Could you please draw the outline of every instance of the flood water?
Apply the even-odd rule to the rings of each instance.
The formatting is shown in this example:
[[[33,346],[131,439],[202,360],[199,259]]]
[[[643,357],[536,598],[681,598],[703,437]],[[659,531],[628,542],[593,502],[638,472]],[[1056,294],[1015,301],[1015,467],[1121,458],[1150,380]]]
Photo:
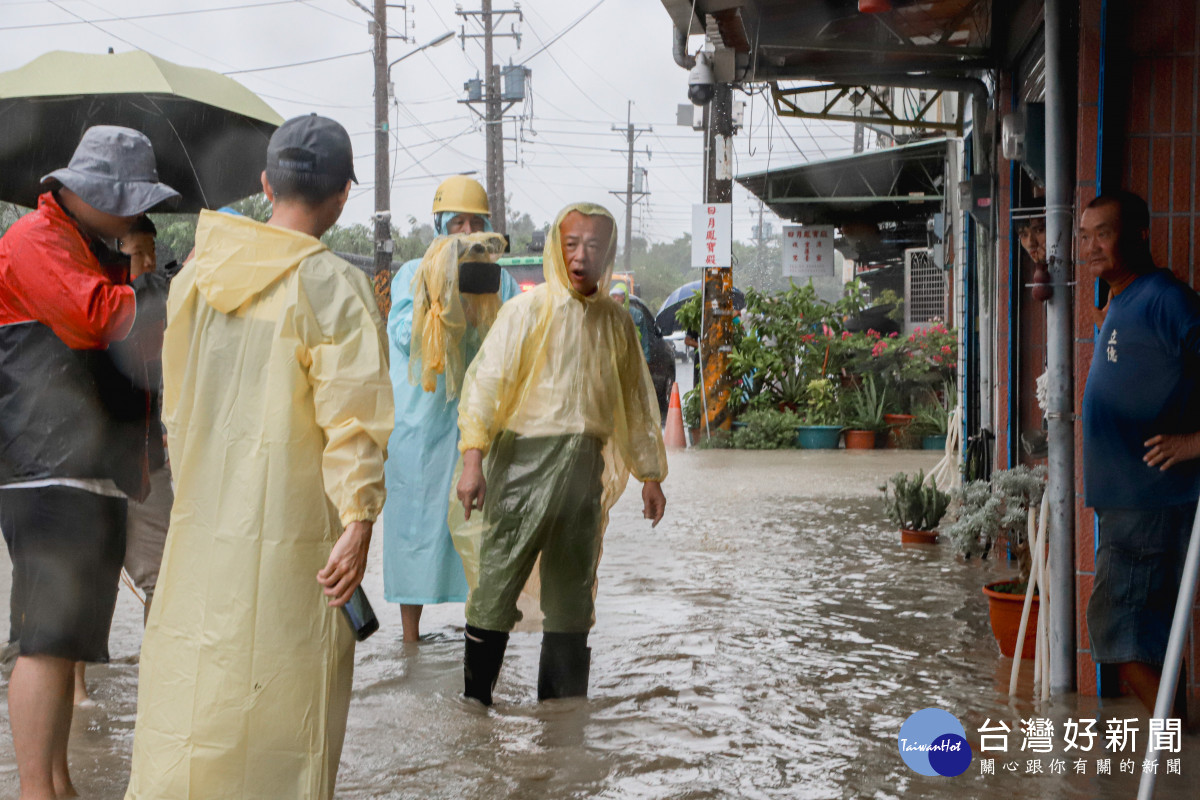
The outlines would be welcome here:
[[[407,647],[400,642],[399,609],[384,604],[377,553],[365,585],[384,627],[358,649],[354,698],[339,779],[339,798],[879,798],[1123,798],[1135,795],[1136,776],[1118,774],[1119,754],[1113,754],[1112,775],[1097,775],[1093,751],[1085,775],[1025,774],[1028,759],[1070,758],[1059,740],[1054,754],[1021,753],[1020,719],[1045,716],[1060,724],[1069,717],[1141,717],[1138,752],[1123,754],[1141,764],[1146,724],[1135,701],[1065,697],[1045,707],[1006,697],[1010,661],[1000,657],[990,634],[981,584],[1010,573],[1007,564],[962,562],[947,544],[905,549],[883,516],[877,485],[896,470],[932,466],[939,456],[907,451],[853,453],[692,451],[671,457],[667,519],[654,531],[640,517],[640,495],[634,484],[614,511],[601,568],[589,700],[536,703],[537,633],[513,633],[492,711],[461,700],[462,605],[427,608],[423,643]],[[111,640],[114,663],[88,671],[98,707],[77,712],[70,755],[81,796],[103,800],[122,797],[132,739],[142,609],[123,589]],[[961,720],[977,757],[958,778],[921,777],[907,768],[897,751],[898,728],[911,713],[926,707],[944,708]],[[980,775],[978,729],[989,718],[1013,728],[1008,754],[998,754],[995,775]],[[1184,737],[1183,775],[1160,775],[1158,798],[1194,797],[1196,738]],[[0,712],[0,797],[15,797],[17,786],[6,713]],[[8,563],[0,563],[0,597],[7,598]],[[1020,759],[1020,773],[1008,774],[1001,764]],[[1021,696],[1030,695],[1030,670],[1025,669]]]

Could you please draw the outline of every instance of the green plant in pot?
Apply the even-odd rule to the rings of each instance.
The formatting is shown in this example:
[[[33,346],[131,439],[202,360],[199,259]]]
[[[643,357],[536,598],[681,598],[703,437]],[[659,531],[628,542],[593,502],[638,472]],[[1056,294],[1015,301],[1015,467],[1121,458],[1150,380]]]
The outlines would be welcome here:
[[[874,447],[876,436],[889,428],[883,416],[888,411],[889,392],[886,387],[880,388],[880,383],[873,374],[866,374],[863,378],[860,386],[846,394],[845,407],[846,448],[856,448],[869,449]]]
[[[919,405],[914,409],[914,418],[908,428],[908,432],[911,437],[924,441],[925,449],[941,449],[945,444],[949,419],[949,413],[945,407],[935,399],[931,402],[927,402]]]
[[[837,449],[842,430],[840,405],[833,382],[826,378],[818,378],[809,381],[805,387],[804,398],[798,425],[795,430],[797,442],[803,449]]]
[[[923,470],[912,476],[899,471],[886,484],[878,488],[885,494],[885,510],[889,519],[901,529],[902,543],[932,543],[937,540],[936,529],[945,514],[950,502],[950,496],[926,480]]]
[[[794,446],[799,418],[794,412],[772,409],[765,409],[745,412],[738,421],[745,424],[734,431],[732,440],[734,448],[757,450],[789,449]]]
[[[942,530],[964,557],[985,559],[1003,543],[1018,565],[1015,579],[990,583],[982,589],[989,600],[989,613],[994,635],[1003,655],[1011,657],[1016,653],[1016,638],[1034,556],[1028,536],[1029,510],[1042,502],[1045,489],[1046,468],[1020,466],[995,473],[990,481],[970,481],[954,494],[955,519]],[[1023,658],[1032,658],[1036,627],[1037,597],[1035,593],[1029,622],[1021,651]]]

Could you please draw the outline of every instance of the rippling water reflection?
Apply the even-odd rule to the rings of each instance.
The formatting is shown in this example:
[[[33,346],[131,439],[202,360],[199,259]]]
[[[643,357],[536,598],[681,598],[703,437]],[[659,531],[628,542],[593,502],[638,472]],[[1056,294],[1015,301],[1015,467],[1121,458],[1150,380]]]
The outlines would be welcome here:
[[[931,465],[936,456],[884,451],[860,454],[704,452],[673,456],[667,521],[654,531],[641,519],[638,492],[630,490],[615,511],[601,571],[590,700],[536,704],[537,634],[514,633],[491,713],[461,699],[461,605],[426,610],[427,640],[416,646],[401,645],[398,608],[376,603],[385,628],[358,651],[354,700],[339,784],[339,798],[900,798],[1098,798],[1134,796],[1133,777],[1008,775],[980,776],[978,763],[956,780],[927,778],[912,773],[899,758],[895,736],[909,713],[932,705],[949,710],[961,720],[977,750],[977,730],[988,717],[1014,727],[1027,717],[1139,716],[1134,702],[1067,698],[1046,708],[1007,700],[1008,661],[996,655],[979,586],[1008,569],[1003,565],[960,562],[945,545],[904,550],[883,517],[876,485],[897,469]],[[124,594],[112,638],[118,663],[91,671],[101,707],[78,715],[73,762],[84,797],[121,797],[132,730],[140,613]],[[0,795],[16,794],[6,718],[0,736]],[[1186,758],[1183,777],[1161,775],[1159,798],[1194,796]],[[371,597],[382,598],[377,563],[366,584]],[[1025,770],[1018,733],[1009,742]],[[1196,740],[1187,737],[1184,750],[1195,752]]]

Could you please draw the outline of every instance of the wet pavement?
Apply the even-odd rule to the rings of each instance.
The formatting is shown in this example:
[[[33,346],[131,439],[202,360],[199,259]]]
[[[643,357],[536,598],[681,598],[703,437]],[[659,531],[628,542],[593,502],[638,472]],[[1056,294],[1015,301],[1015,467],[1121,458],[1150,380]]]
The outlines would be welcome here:
[[[414,647],[400,643],[399,608],[376,602],[383,629],[358,649],[354,695],[337,796],[345,798],[872,798],[1123,798],[1135,795],[1136,776],[1118,773],[1121,758],[1133,758],[1140,774],[1146,724],[1135,701],[1068,697],[1044,707],[1006,696],[1010,660],[1001,658],[991,637],[981,585],[1010,573],[1008,564],[964,562],[945,544],[904,549],[884,517],[877,485],[895,471],[931,467],[939,455],[908,451],[782,452],[691,451],[671,456],[667,519],[654,531],[641,518],[636,484],[615,508],[601,567],[589,701],[535,702],[539,636],[514,633],[491,712],[461,699],[461,604],[428,608],[423,621],[427,639]],[[130,593],[122,589],[111,642],[114,663],[88,670],[97,707],[77,712],[72,738],[71,766],[82,797],[103,800],[122,797],[132,739],[142,609]],[[906,717],[923,707],[942,707],[961,720],[977,756],[958,778],[923,777],[909,770],[898,754],[897,734]],[[1079,754],[1064,752],[1060,728],[1068,717],[1141,717],[1136,753],[1102,753],[1104,735],[1086,759],[1087,775],[1052,775],[1051,758],[1063,758],[1070,773]],[[996,775],[980,775],[978,729],[988,718],[1012,727],[1008,753],[996,753]],[[1193,797],[1198,739],[1184,737],[1183,775],[1160,775],[1159,798]],[[1046,716],[1056,724],[1054,753],[1021,752],[1020,720]],[[0,797],[14,797],[17,789],[6,710],[0,709]],[[365,586],[371,598],[382,598],[378,540]],[[0,597],[8,597],[8,563],[0,557]],[[1112,757],[1112,775],[1095,775],[1097,757]],[[1043,775],[1027,774],[1028,760],[1041,758]],[[1024,670],[1021,696],[1030,695],[1030,669]],[[1004,771],[1007,762],[1019,762],[1016,775]]]

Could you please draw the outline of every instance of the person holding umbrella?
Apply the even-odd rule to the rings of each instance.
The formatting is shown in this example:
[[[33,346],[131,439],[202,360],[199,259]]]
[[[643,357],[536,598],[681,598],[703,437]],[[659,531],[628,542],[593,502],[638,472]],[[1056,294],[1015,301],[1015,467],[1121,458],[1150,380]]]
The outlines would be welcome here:
[[[504,249],[504,237],[490,232],[487,195],[480,183],[459,174],[446,179],[436,190],[433,206],[434,226],[438,236],[421,259],[408,260],[398,271],[391,285],[391,304],[387,327],[396,413],[386,469],[388,500],[384,507],[384,598],[400,605],[404,642],[417,642],[423,605],[466,601],[468,588],[461,559],[452,543],[447,517],[458,451],[458,400],[464,374],[502,303],[521,292],[509,273],[497,267],[490,271],[497,284],[472,285],[468,264],[494,261]]]
[[[128,283],[126,262],[111,249],[145,211],[180,196],[159,180],[151,140],[134,129],[97,125],[85,131],[68,165],[44,176],[37,210],[17,221],[0,241],[0,483],[0,524],[13,565],[11,635],[19,650],[8,687],[9,715],[23,800],[44,800],[75,795],[67,765],[75,661],[108,662],[107,642],[124,554],[127,497],[142,500],[149,490],[147,394],[129,365],[137,365],[138,337],[162,330],[167,282],[152,272]]]

